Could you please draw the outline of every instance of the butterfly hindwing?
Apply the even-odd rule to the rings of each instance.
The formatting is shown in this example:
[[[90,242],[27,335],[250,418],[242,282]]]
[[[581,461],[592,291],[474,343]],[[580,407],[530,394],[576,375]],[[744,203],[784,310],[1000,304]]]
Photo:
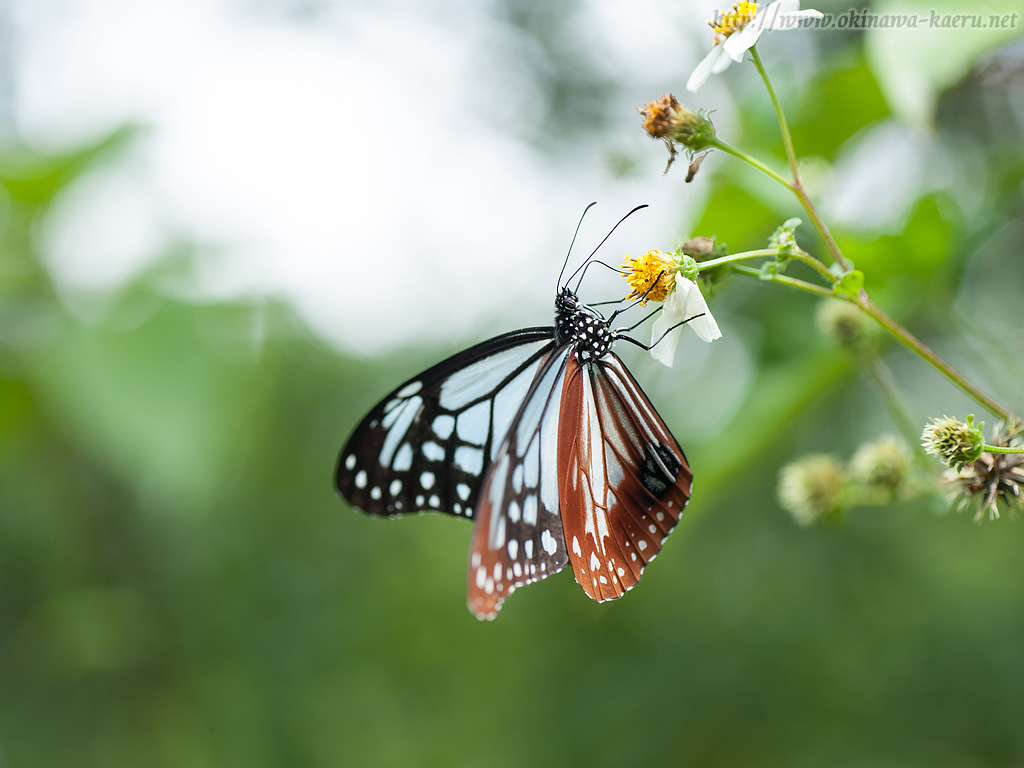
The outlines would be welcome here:
[[[560,416],[561,428],[558,449],[558,477],[563,529],[569,557],[577,581],[588,595],[599,602],[619,597],[638,583],[645,565],[657,555],[690,496],[692,475],[684,454],[632,376],[613,352],[599,360],[580,364],[574,356],[569,359],[563,385]]]
[[[472,518],[482,480],[536,376],[541,363],[554,347],[552,328],[530,328],[498,336],[452,356],[401,385],[374,407],[352,434],[340,456],[336,474],[336,488],[354,506],[369,514],[390,516],[427,510]]]
[[[568,563],[560,515],[557,468],[560,399],[569,349],[562,347],[549,353],[483,484],[478,502],[467,575],[467,604],[479,619],[495,618],[504,598],[518,586],[545,578],[562,569]]]

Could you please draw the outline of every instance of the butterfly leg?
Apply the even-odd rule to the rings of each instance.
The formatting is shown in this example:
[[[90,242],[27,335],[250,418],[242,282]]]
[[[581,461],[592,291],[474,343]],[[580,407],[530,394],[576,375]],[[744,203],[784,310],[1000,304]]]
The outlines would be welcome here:
[[[647,345],[631,337],[622,335],[615,337],[629,342],[647,351],[652,349],[665,338],[670,333],[676,329],[704,315],[706,313],[700,313],[678,323],[672,326],[663,333],[656,341],[649,345]]]
[[[658,307],[634,325],[627,328],[616,330],[615,333],[618,334],[628,333],[634,330],[663,309],[663,307]]]

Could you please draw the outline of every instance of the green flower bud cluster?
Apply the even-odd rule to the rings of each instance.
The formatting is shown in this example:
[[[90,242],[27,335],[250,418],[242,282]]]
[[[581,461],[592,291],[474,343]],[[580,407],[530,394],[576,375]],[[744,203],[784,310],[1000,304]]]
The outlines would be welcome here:
[[[856,504],[883,504],[907,498],[911,495],[913,469],[910,451],[906,445],[893,436],[883,436],[877,440],[863,444],[846,464],[825,454],[813,454],[802,457],[783,468],[779,476],[778,497],[780,505],[802,526],[840,522],[846,509]]]

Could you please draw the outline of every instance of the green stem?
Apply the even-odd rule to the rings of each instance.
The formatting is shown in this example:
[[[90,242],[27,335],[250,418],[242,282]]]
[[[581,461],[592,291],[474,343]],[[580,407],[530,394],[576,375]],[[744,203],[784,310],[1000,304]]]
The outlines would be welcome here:
[[[1007,409],[998,404],[942,359],[906,329],[901,326],[874,305],[862,290],[856,303],[892,336],[909,349],[924,359],[979,403],[1004,421],[1008,421],[1016,417]]]
[[[752,56],[753,62],[764,82],[775,110],[787,156],[793,176],[794,182],[799,186],[801,182],[795,151],[790,131],[780,102],[757,50],[755,45],[749,49]]]
[[[894,421],[902,432],[909,445],[915,446],[919,459],[925,456],[919,437],[920,429],[911,414],[890,369],[867,344],[860,344],[860,356],[870,377],[877,387]]]
[[[796,188],[793,183],[782,176],[759,160],[737,148],[717,138],[710,142],[711,146],[719,149],[753,166],[792,191],[796,192]]]
[[[754,258],[775,257],[779,255],[779,251],[775,249],[760,249],[730,255],[707,261],[697,262],[698,270],[701,271],[736,261]],[[797,248],[785,251],[786,256],[806,264],[816,271],[831,285],[835,283],[835,278],[822,263],[809,254]]]
[[[835,276],[818,260],[809,254],[798,248],[786,252],[789,256],[808,265],[822,276],[830,286],[835,284],[836,280]]]
[[[796,194],[837,265],[848,272],[853,266],[845,257],[821,216],[807,194],[802,182],[790,131],[780,102],[757,50],[754,46],[749,49],[755,66],[764,82],[775,110],[793,179],[789,181],[756,158],[718,139],[711,142],[713,146],[755,167]],[[873,304],[863,289],[854,297],[837,296],[858,306],[899,342],[921,357],[983,406],[1005,421],[1018,418],[989,397],[904,328],[890,318]],[[810,283],[780,275],[767,276],[747,267],[732,265],[733,271],[791,287],[820,296],[833,296],[832,292]],[[819,272],[830,284],[834,284],[836,278],[818,260],[805,254],[794,256]]]
[[[805,281],[793,278],[783,275],[777,275],[765,276],[758,270],[738,265],[732,265],[731,270],[735,272],[757,278],[764,281],[776,283],[820,296],[832,298],[834,294],[829,290]]]
[[[749,49],[755,66],[765,84],[775,111],[786,153],[793,177],[793,182],[785,181],[784,184],[795,193],[836,263],[846,271],[852,270],[852,264],[846,259],[827,226],[807,194],[802,182],[790,130],[780,102],[755,45]]]
[[[982,451],[992,454],[1024,454],[1024,447],[995,446],[987,444],[983,445]]]
[[[854,299],[841,295],[835,295],[829,290],[807,282],[782,275],[775,275],[767,277],[757,270],[738,265],[731,265],[732,271],[767,281],[773,282],[820,296],[848,301],[854,304],[871,317],[888,333],[935,368],[980,404],[1004,421],[1020,421],[1018,417],[988,396],[941,358],[906,329],[901,326],[874,305],[862,290],[858,298]]]
[[[777,254],[777,250],[773,249],[761,249],[733,254],[715,259],[706,261],[697,262],[698,270],[701,271],[735,261],[754,258],[769,257],[773,257]]]
[[[794,186],[794,191],[833,258],[836,263],[845,271],[850,271],[853,267],[852,263],[847,260],[834,238],[804,189],[802,182],[798,180]]]
[[[793,176],[793,183],[786,182],[786,186],[794,191],[836,263],[847,272],[853,265],[846,259],[805,190],[800,176],[790,131],[782,107],[755,45],[750,50],[754,64],[762,78],[774,107]],[[888,332],[906,346],[924,359],[977,401],[1004,420],[1008,420],[1010,413],[980,390],[906,330],[892,320],[871,303],[865,291],[860,290],[856,303]]]

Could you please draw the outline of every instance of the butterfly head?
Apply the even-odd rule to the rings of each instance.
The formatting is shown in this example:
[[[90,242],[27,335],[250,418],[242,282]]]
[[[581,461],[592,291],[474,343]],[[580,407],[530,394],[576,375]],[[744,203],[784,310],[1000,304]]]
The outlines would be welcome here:
[[[556,320],[564,315],[573,313],[580,308],[582,305],[574,291],[566,285],[560,288],[556,295],[555,302]]]
[[[562,287],[556,295],[555,312],[556,342],[561,345],[570,345],[579,363],[601,359],[610,349],[615,337],[604,317],[596,310],[582,303],[570,288]]]

